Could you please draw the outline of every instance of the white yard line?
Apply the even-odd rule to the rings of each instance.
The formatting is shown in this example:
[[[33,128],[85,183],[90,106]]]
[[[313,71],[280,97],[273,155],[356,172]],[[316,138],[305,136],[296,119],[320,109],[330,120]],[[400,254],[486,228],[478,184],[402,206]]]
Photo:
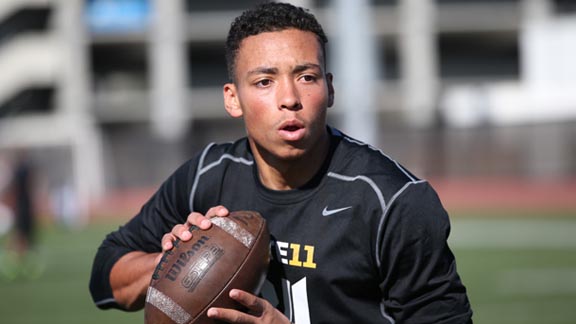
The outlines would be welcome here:
[[[487,218],[485,219],[452,219],[452,229],[449,240],[450,246],[454,248],[503,248],[526,249],[576,249],[576,219],[559,219],[554,220],[538,219],[508,219],[504,220]]]
[[[576,294],[576,268],[537,268],[529,269],[523,268],[521,269],[513,269],[504,271],[499,273],[497,278],[498,286],[498,292],[505,295],[516,294],[545,295],[561,295],[568,294],[572,295]]]

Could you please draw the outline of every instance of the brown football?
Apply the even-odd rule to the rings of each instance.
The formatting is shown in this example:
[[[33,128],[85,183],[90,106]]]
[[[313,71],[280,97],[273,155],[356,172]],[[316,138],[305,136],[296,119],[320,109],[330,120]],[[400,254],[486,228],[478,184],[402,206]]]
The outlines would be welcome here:
[[[250,211],[236,211],[225,217],[217,217],[211,218],[213,225],[209,230],[192,229],[192,240],[185,242],[175,240],[173,249],[165,252],[153,275],[147,293],[145,308],[145,323],[150,324],[178,323],[183,324],[218,323],[205,315],[211,306],[242,309],[240,304],[229,298],[229,292],[233,287],[257,294],[265,278],[269,260],[269,235],[265,221],[258,212]]]

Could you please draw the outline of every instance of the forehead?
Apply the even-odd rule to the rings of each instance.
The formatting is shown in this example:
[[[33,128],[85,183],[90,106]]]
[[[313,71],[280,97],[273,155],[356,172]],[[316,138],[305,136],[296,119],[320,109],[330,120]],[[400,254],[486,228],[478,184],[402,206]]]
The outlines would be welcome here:
[[[304,62],[322,65],[324,59],[320,42],[315,34],[311,32],[294,29],[287,29],[287,30],[268,32],[262,33],[245,38],[240,44],[236,60],[236,66],[240,70],[248,65],[259,65],[274,66],[291,62],[296,63],[300,63]]]

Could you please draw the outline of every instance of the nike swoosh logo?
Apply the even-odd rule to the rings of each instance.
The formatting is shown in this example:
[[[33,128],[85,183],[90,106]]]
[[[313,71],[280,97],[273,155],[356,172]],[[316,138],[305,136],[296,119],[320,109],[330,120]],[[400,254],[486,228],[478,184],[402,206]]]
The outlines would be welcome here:
[[[352,208],[352,206],[345,207],[337,209],[329,210],[327,206],[323,209],[322,214],[322,216],[330,216],[332,215],[346,210]]]

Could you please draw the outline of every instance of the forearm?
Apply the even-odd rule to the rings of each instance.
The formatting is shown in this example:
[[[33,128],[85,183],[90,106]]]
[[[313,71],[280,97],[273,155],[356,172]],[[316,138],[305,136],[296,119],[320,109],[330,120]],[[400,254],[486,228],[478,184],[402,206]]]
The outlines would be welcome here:
[[[159,253],[149,253],[138,251],[134,251],[122,256],[114,265],[110,273],[110,283],[115,300],[121,307],[129,311],[135,311],[143,308],[145,303],[146,292],[159,257]]]

